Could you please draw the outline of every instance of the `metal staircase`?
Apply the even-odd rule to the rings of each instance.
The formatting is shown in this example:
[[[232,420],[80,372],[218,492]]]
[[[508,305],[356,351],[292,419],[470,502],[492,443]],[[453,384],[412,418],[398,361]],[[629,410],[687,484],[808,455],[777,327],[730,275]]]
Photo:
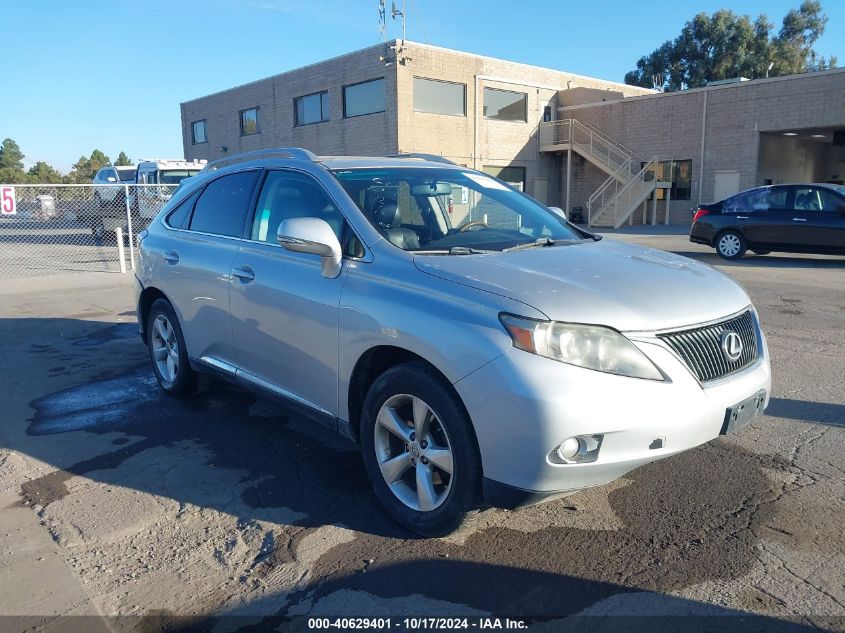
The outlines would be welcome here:
[[[647,160],[591,125],[586,125],[572,118],[542,123],[540,127],[540,152],[573,150],[609,176],[590,197],[587,203],[588,226],[619,228],[654,191],[661,184],[658,180],[660,160],[656,156]]]

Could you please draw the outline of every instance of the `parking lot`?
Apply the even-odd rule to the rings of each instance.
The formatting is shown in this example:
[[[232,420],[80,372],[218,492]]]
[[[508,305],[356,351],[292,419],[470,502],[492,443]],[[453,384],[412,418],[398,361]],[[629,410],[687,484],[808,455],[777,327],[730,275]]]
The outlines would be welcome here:
[[[845,377],[845,258],[774,254],[727,262],[673,230],[633,228],[607,236],[691,256],[718,267],[746,287],[760,312],[772,359],[773,391],[768,414],[740,432],[633,472],[614,483],[520,511],[485,510],[471,529],[444,539],[419,539],[392,524],[377,504],[354,446],[273,403],[221,383],[193,400],[179,401],[160,395],[136,330],[131,275],[89,272],[4,281],[0,289],[1,366],[4,382],[0,435],[0,615],[32,617],[0,619],[0,628],[44,625],[47,630],[67,630],[65,615],[150,616],[156,627],[175,628],[208,614],[232,616],[230,630],[262,623],[276,627],[301,615],[504,615],[528,618],[536,629],[559,630],[560,619],[579,615],[760,616],[749,630],[845,629]],[[136,618],[83,625],[142,630]]]

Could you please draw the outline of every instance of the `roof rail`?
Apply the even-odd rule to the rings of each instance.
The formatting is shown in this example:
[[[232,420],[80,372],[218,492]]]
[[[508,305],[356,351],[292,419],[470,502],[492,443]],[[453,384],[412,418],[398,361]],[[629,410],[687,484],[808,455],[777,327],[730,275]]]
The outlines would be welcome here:
[[[443,156],[425,153],[402,153],[389,156],[391,158],[408,158],[425,160],[433,162],[437,162],[446,164],[455,165],[454,162],[447,159]]]
[[[317,162],[318,157],[308,150],[301,148],[279,148],[275,149],[269,149],[247,152],[225,157],[208,162],[203,171],[219,169],[224,166],[252,160],[256,160],[264,158],[284,158],[300,160],[312,162]]]

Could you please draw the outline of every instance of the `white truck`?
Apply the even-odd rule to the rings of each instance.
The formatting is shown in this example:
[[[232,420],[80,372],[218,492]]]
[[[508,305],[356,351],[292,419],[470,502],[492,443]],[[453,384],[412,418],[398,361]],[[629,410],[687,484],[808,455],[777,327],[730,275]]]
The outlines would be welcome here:
[[[90,228],[97,239],[110,239],[116,227],[128,228],[126,209],[128,204],[132,212],[133,230],[137,232],[146,226],[172,194],[183,179],[196,175],[206,166],[207,161],[187,161],[180,159],[142,159],[137,166],[125,167],[105,166],[98,171],[93,180],[95,190],[90,204],[86,204],[77,214],[79,221]]]
[[[137,169],[135,194],[132,198],[133,210],[145,226],[152,219],[184,179],[198,174],[207,164],[206,160],[189,161],[178,159],[144,159],[139,162]]]

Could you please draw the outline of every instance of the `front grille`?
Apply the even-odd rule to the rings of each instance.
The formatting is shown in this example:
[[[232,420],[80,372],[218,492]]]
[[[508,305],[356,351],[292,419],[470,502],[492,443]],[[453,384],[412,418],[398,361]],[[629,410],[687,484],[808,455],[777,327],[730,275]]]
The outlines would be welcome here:
[[[696,377],[702,382],[712,381],[729,375],[741,370],[754,362],[758,356],[755,318],[750,310],[737,316],[718,323],[691,329],[660,334],[657,336],[667,343],[683,360]],[[742,353],[736,361],[729,360],[722,349],[721,341],[722,333],[730,329],[738,334],[742,342]]]

